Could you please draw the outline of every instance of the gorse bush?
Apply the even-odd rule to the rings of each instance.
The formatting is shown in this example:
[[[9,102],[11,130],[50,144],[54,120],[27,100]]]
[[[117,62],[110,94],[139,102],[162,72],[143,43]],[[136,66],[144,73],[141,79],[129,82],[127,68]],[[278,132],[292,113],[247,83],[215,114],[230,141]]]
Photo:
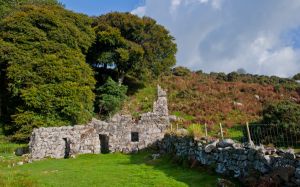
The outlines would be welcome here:
[[[282,101],[284,102],[279,102],[266,105],[263,110],[263,123],[270,124],[287,125],[285,126],[292,125],[299,125],[300,127],[299,121],[300,123],[300,106],[299,104],[287,101]]]

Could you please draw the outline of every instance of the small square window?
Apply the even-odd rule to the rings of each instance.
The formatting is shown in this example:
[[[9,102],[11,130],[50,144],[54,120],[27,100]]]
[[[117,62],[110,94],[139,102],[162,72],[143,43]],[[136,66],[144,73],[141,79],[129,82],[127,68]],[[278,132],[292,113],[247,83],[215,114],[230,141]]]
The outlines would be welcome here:
[[[137,132],[131,132],[131,141],[134,142],[138,142],[139,140],[139,133]]]

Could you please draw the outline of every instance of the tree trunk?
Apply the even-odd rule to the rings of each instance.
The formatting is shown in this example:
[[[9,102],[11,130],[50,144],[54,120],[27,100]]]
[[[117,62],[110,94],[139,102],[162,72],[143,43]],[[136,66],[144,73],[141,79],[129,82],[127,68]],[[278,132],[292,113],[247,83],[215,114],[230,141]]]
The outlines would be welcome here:
[[[121,86],[123,83],[124,79],[124,75],[121,75],[118,80],[119,85]]]

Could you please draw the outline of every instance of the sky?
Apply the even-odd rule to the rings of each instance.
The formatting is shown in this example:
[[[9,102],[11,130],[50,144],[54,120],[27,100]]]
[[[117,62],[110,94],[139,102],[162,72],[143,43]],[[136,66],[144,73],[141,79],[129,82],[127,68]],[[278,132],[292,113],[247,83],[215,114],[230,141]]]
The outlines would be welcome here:
[[[66,8],[91,15],[98,15],[113,11],[130,12],[139,16],[148,16],[154,18],[160,24],[166,27],[175,38],[178,46],[177,61],[177,65],[186,66],[193,70],[202,70],[206,72],[224,72],[228,73],[243,67],[247,72],[255,74],[274,75],[285,77],[289,77],[300,72],[300,21],[299,17],[300,7],[300,0],[188,0],[84,0],[61,0],[62,3],[66,5]]]

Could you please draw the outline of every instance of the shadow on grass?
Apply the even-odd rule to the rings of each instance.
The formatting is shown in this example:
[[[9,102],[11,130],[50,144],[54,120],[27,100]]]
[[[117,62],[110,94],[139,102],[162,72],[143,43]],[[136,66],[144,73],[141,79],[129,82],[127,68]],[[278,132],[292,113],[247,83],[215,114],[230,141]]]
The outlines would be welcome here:
[[[168,177],[185,184],[186,185],[192,187],[213,187],[218,186],[217,182],[219,178],[225,178],[216,174],[212,168],[202,166],[198,166],[191,168],[191,163],[185,160],[180,159],[176,158],[169,154],[164,155],[157,159],[153,160],[151,155],[155,152],[152,150],[143,150],[136,154],[130,154],[130,164],[144,164],[148,166],[152,166],[154,170],[158,170],[163,173]],[[235,182],[234,180],[235,186],[240,186]]]

